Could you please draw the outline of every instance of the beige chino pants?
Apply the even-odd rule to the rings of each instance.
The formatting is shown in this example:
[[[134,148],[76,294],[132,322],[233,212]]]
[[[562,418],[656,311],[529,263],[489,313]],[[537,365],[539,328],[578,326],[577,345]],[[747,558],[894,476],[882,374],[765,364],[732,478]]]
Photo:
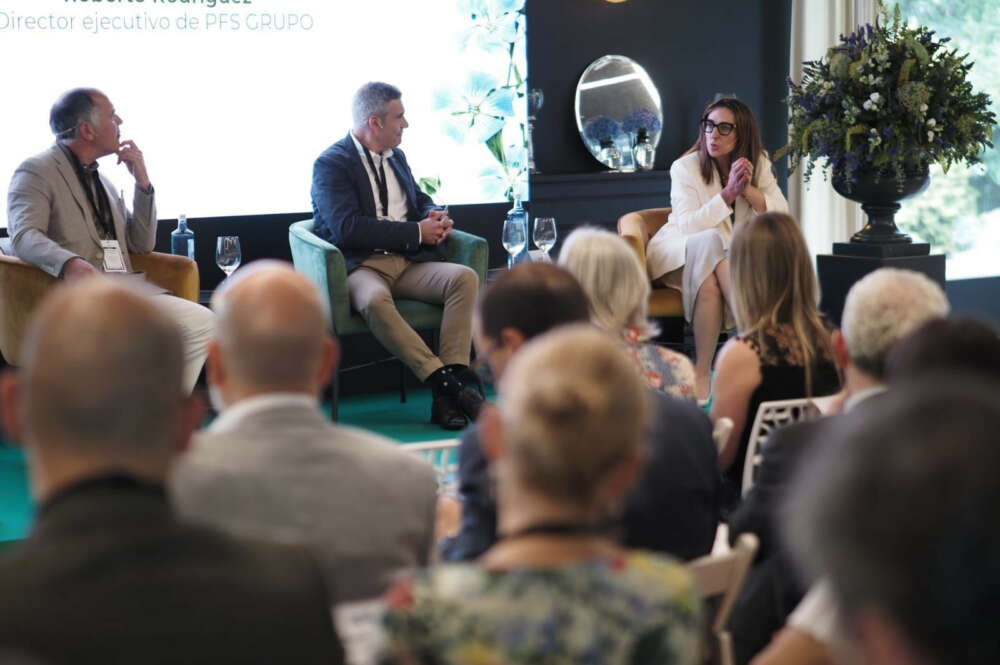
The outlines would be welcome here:
[[[378,341],[412,370],[421,381],[444,365],[459,364],[468,365],[470,360],[472,315],[478,291],[478,275],[470,267],[448,262],[412,262],[400,255],[377,253],[367,259],[347,277],[352,305],[362,316]],[[444,310],[440,334],[439,356],[435,356],[418,333],[405,322],[395,306],[395,298],[415,300],[443,305]]]

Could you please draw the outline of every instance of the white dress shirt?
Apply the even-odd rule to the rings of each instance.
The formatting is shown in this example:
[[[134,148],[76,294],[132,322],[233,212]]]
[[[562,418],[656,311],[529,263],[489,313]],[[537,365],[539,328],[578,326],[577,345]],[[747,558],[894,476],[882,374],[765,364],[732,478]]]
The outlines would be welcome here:
[[[381,153],[369,152],[377,170],[384,162],[384,169],[388,194],[387,214],[383,214],[379,194],[378,183],[376,174],[372,169],[366,154],[366,148],[351,132],[351,137],[359,153],[361,161],[368,175],[378,218],[384,220],[406,222],[408,214],[408,206],[406,196],[393,168],[387,161],[393,154],[392,148]]]

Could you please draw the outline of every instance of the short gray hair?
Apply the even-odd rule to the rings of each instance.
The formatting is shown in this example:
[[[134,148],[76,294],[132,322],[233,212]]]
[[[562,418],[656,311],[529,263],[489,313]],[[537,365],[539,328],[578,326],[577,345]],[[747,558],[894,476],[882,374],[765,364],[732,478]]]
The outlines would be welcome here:
[[[843,311],[841,327],[852,362],[861,370],[881,380],[884,376],[886,360],[893,347],[898,341],[929,320],[946,317],[949,311],[949,305],[944,292],[939,285],[921,273],[895,268],[882,268],[867,275],[853,285],[847,295]]]
[[[96,123],[97,119],[97,106],[93,96],[103,94],[98,90],[91,88],[76,88],[65,93],[54,103],[50,111],[50,127],[59,142],[71,141],[77,137],[80,124],[85,121]]]
[[[624,239],[614,233],[594,227],[583,227],[575,230],[568,236],[560,251],[559,264],[568,270],[579,282],[589,301],[592,323],[609,333],[621,336],[628,325],[639,329],[642,337],[646,339],[656,334],[656,327],[647,319],[648,301],[651,289],[648,277],[635,252]]]
[[[387,83],[374,81],[366,83],[355,93],[352,103],[352,117],[355,129],[361,129],[372,115],[384,119],[388,104],[392,101],[401,98],[401,90]]]

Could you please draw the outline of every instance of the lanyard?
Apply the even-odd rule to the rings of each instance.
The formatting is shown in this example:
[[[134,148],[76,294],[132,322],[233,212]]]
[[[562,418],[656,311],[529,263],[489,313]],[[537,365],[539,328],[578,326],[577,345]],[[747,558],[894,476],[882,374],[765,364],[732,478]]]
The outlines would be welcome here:
[[[385,158],[381,158],[378,169],[377,170],[370,150],[365,146],[363,146],[368,161],[376,181],[383,217],[388,217],[388,201],[387,180],[384,168]]]
[[[87,199],[95,218],[99,233],[106,239],[115,239],[116,235],[113,222],[113,216],[109,200],[95,168],[89,173],[76,155],[66,147],[60,146],[69,158]]]

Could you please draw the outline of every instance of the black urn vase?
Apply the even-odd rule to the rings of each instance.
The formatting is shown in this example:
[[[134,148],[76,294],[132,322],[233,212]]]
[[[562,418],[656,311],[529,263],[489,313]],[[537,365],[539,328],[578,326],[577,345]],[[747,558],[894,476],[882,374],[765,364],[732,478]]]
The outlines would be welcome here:
[[[876,181],[874,170],[862,169],[855,171],[855,182],[848,182],[841,173],[834,173],[832,181],[833,189],[843,197],[861,203],[862,210],[868,215],[868,221],[864,228],[852,236],[851,243],[882,244],[911,243],[911,238],[896,227],[893,215],[901,208],[899,202],[923,192],[930,180],[927,168],[919,170],[907,172],[902,184],[897,178],[885,173]]]

